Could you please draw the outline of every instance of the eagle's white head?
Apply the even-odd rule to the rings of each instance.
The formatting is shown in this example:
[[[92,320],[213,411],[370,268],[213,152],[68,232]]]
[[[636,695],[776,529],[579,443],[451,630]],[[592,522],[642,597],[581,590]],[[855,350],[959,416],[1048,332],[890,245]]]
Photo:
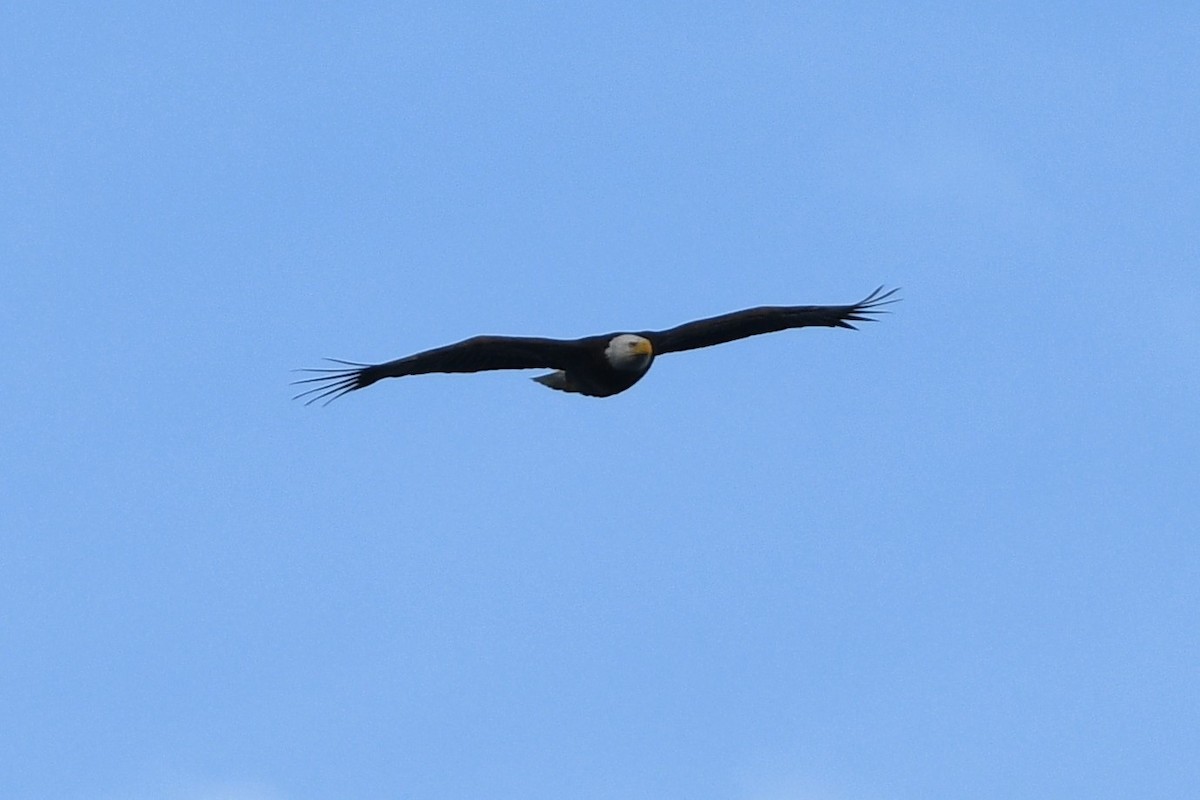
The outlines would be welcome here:
[[[605,356],[610,365],[616,370],[627,371],[641,371],[648,368],[653,356],[653,349],[650,341],[644,337],[632,334],[621,334],[612,338],[605,350]]]

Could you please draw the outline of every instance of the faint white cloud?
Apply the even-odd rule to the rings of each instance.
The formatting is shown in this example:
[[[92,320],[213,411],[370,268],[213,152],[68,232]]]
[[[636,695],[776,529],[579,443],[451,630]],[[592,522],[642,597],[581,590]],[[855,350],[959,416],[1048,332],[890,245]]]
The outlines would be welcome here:
[[[791,770],[781,764],[772,765],[762,764],[748,772],[743,778],[741,791],[736,795],[742,800],[884,800],[884,796],[861,785],[848,781],[835,781],[818,777],[813,771]]]
[[[218,784],[196,787],[184,794],[179,795],[171,800],[284,800],[284,796],[270,787],[262,784],[252,783],[232,783],[230,784]]]
[[[852,789],[845,786],[835,786],[833,782],[818,780],[814,777],[798,775],[758,775],[745,782],[743,790],[738,794],[742,800],[880,800],[880,796],[866,792],[862,789]]]
[[[1002,215],[1002,220],[1024,220],[1038,215],[1041,203],[1012,154],[946,120],[933,118],[899,135],[890,151],[883,154],[881,177],[884,184],[901,202],[939,206],[962,212],[983,212]]]
[[[1007,143],[980,132],[948,115],[933,113],[897,130],[874,131],[846,142],[840,156],[843,178],[850,182],[855,193],[877,197],[884,202],[916,213],[933,214],[941,221],[963,221],[987,229],[1023,227],[1038,224],[1052,217],[1053,204],[1024,166],[1023,157]]]
[[[846,796],[838,793],[828,787],[819,785],[815,783],[793,779],[789,781],[780,781],[773,785],[757,787],[744,795],[744,800],[852,800]]]
[[[286,800],[286,795],[263,782],[234,780],[201,780],[174,778],[168,779],[147,780],[135,786],[90,796],[89,800],[173,800]]]
[[[1127,318],[1137,322],[1126,326],[1125,334],[1134,345],[1141,360],[1159,370],[1170,384],[1193,385],[1200,376],[1200,320],[1194,313],[1192,298],[1199,294],[1196,280],[1189,276],[1186,280],[1164,281],[1147,287],[1153,280],[1142,277],[1125,281],[1119,294],[1114,293],[1109,313],[1115,319]]]

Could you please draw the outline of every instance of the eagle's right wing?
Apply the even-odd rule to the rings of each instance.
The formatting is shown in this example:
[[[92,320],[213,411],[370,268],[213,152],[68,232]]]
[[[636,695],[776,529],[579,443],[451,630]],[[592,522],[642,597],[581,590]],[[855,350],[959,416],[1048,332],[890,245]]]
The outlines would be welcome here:
[[[326,359],[345,367],[326,369],[306,369],[302,371],[321,375],[296,381],[295,385],[314,384],[298,394],[293,399],[307,398],[305,405],[323,400],[327,403],[349,392],[366,387],[381,379],[432,373],[467,373],[494,370],[538,368],[567,369],[580,358],[581,345],[577,341],[527,337],[485,336],[475,337],[453,344],[429,350],[381,364],[370,365],[333,359]]]

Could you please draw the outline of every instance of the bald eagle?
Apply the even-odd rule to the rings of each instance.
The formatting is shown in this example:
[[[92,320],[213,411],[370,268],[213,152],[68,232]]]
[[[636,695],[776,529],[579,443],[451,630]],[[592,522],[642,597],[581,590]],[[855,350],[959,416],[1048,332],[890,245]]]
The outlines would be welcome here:
[[[306,398],[305,405],[324,400],[326,404],[347,393],[369,386],[380,379],[434,373],[468,373],[492,370],[541,368],[555,370],[532,379],[552,389],[604,398],[627,390],[644,376],[657,356],[716,345],[742,338],[794,328],[817,326],[857,329],[850,323],[875,321],[873,315],[887,312],[881,308],[897,301],[895,288],[884,292],[882,285],[857,304],[837,306],[773,306],[753,308],[686,323],[667,330],[603,334],[571,340],[484,335],[380,364],[370,364],[326,359],[343,366],[331,369],[306,369],[301,372],[320,373],[315,377],[294,381],[294,385],[313,384],[292,399]]]

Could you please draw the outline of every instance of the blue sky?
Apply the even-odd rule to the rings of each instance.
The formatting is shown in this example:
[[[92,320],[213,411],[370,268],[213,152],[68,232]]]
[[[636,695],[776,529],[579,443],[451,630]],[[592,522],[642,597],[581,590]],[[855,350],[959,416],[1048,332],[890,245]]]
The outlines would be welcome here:
[[[622,797],[755,800],[1187,797],[1200,782],[1200,458],[1199,206],[1200,14],[1191,5],[943,4],[447,4],[10,4],[0,15],[0,247],[5,264],[0,312],[8,362],[0,402],[3,555],[0,559],[0,795],[25,800],[263,800]],[[880,284],[903,287],[904,302],[864,331],[801,330],[663,358],[634,390],[604,401],[547,391],[517,372],[388,381],[319,409],[290,401],[290,371],[329,356],[378,362],[481,333],[569,336],[660,327],[756,304],[852,303]]]

